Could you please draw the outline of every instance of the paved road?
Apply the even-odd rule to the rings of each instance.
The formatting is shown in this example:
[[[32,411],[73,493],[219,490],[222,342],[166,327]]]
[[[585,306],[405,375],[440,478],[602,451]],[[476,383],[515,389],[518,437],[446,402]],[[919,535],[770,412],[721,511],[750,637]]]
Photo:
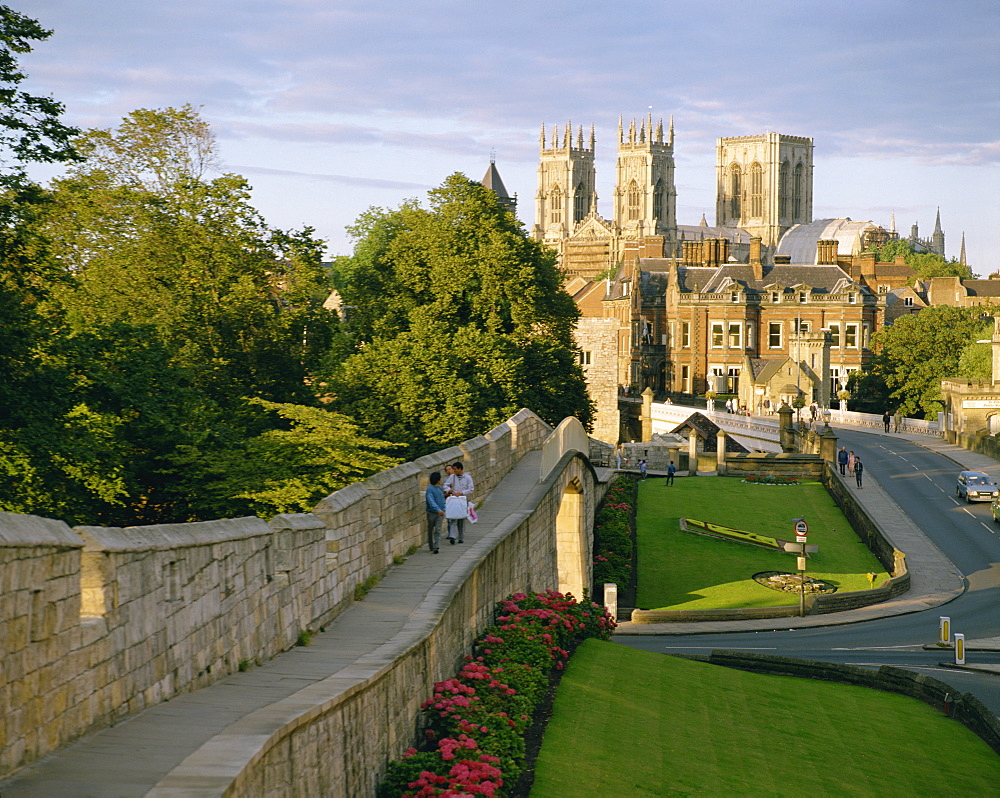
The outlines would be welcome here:
[[[922,569],[908,557],[914,572],[913,598],[954,585],[948,596],[888,617],[874,618],[852,613],[796,620],[760,622],[750,631],[740,624],[683,625],[683,638],[669,633],[673,624],[660,625],[656,635],[643,635],[644,628],[627,623],[615,641],[647,650],[682,653],[706,653],[714,648],[760,651],[827,661],[876,666],[888,664],[925,671],[963,691],[973,692],[1000,716],[1000,525],[993,523],[989,503],[964,504],[954,497],[955,478],[961,467],[983,470],[1000,479],[1000,463],[933,439],[837,428],[842,444],[859,453],[866,465],[865,489],[857,494],[865,504],[901,526],[917,527],[931,549],[938,548],[956,568],[948,575],[943,561],[928,557],[929,569]],[[924,648],[937,640],[938,619],[942,614],[952,618],[953,631],[964,633],[969,641],[968,669],[957,670],[941,664],[954,662],[952,653]],[[907,544],[896,543],[909,552]]]

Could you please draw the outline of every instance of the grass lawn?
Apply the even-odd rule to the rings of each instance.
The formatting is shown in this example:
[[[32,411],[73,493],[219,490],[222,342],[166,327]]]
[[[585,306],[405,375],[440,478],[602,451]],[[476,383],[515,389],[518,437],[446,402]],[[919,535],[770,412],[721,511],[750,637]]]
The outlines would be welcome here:
[[[1000,777],[1000,759],[976,734],[917,700],[900,695],[822,681],[749,673],[591,640],[576,651],[561,682],[536,766],[531,798],[606,798],[610,796],[869,796],[996,795]]]
[[[808,543],[818,545],[820,550],[809,559],[807,575],[834,583],[841,592],[869,589],[867,572],[876,572],[878,585],[888,576],[866,545],[861,542],[819,481],[784,487],[744,484],[737,478],[707,477],[677,478],[674,487],[665,487],[663,478],[640,481],[637,515],[637,606],[644,609],[706,609],[797,605],[798,595],[772,590],[752,581],[753,574],[763,571],[796,571],[796,556],[679,531],[679,518],[687,517],[794,541],[793,518],[804,517],[809,525]]]

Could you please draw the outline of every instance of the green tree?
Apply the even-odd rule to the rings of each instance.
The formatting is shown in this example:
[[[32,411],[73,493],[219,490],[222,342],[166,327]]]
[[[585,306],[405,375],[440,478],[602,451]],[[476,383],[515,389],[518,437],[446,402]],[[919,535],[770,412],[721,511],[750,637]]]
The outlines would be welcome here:
[[[42,27],[39,22],[2,5],[0,9],[0,188],[19,187],[25,183],[24,166],[28,163],[69,161],[76,157],[70,140],[79,131],[61,122],[63,106],[51,98],[32,95],[18,88],[27,75],[20,71],[18,56],[32,52],[34,42],[45,41],[53,32]]]
[[[226,515],[249,511],[266,517],[279,513],[308,511],[323,497],[347,485],[398,464],[400,460],[385,454],[392,444],[365,436],[358,426],[341,414],[321,408],[269,402],[260,399],[250,401],[280,418],[284,423],[243,442],[228,451],[212,465],[219,473],[217,487],[220,498],[227,504],[220,510]]]
[[[527,236],[521,226],[488,189],[456,173],[431,193],[427,210],[411,200],[395,211],[371,210],[350,230],[357,240],[353,257],[337,263],[337,285],[350,314],[346,325],[356,348],[334,379],[337,406],[364,423],[373,435],[410,445],[408,455],[421,453],[477,435],[525,406],[552,424],[571,414],[588,424],[591,410],[571,334],[579,312],[565,291],[552,254]]]
[[[336,316],[322,307],[330,282],[320,263],[322,244],[314,239],[311,229],[290,233],[270,229],[250,203],[250,187],[237,174],[207,178],[215,161],[215,143],[207,126],[190,105],[178,109],[134,111],[117,129],[92,131],[81,138],[78,149],[86,156],[68,177],[55,181],[52,201],[46,214],[44,233],[52,240],[59,263],[71,280],[53,293],[76,331],[120,323],[152,327],[171,349],[175,364],[190,371],[197,386],[224,404],[227,397],[258,395],[277,401],[309,401],[306,381],[327,348],[335,330]]]
[[[940,390],[940,379],[958,374],[961,354],[969,344],[989,335],[992,328],[992,322],[984,318],[997,311],[987,307],[963,308],[935,306],[897,320],[895,324],[882,329],[873,338],[877,353],[873,370],[884,379],[893,401],[904,415],[934,414],[942,409]]]
[[[992,346],[988,343],[968,343],[962,351],[959,360],[957,376],[967,379],[992,381]]]
[[[879,261],[892,262],[899,256],[903,257],[906,264],[916,271],[916,279],[927,280],[935,277],[948,276],[957,276],[963,279],[969,279],[973,277],[972,271],[967,265],[963,265],[953,258],[949,260],[942,256],[934,253],[919,253],[915,251],[910,243],[904,239],[896,239],[885,243],[880,247],[874,247],[869,251],[875,251]]]

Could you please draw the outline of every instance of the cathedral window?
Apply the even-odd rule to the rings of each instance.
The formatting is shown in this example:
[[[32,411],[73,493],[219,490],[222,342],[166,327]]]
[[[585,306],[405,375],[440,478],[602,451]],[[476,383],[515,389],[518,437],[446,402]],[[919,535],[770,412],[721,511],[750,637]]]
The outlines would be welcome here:
[[[551,193],[550,206],[550,221],[554,224],[562,224],[563,196],[559,187],[555,187]]]
[[[779,217],[783,219],[787,218],[789,214],[789,203],[791,191],[791,169],[787,159],[781,163],[779,174]]]
[[[627,215],[629,220],[637,220],[642,218],[641,211],[641,193],[637,184],[634,180],[630,182],[627,191]]]
[[[741,218],[742,173],[740,168],[737,164],[733,164],[730,169],[730,214],[733,219],[737,219]]]
[[[654,217],[658,219],[664,219],[666,216],[666,210],[664,186],[662,178],[657,180],[654,189]]]
[[[588,197],[586,193],[584,183],[581,181],[576,187],[574,198],[574,222],[579,222],[586,216],[589,211],[588,202]]]
[[[804,166],[800,161],[795,167],[793,189],[793,219],[797,220],[801,219],[803,211],[802,204],[803,200]]]
[[[750,172],[750,217],[758,219],[763,217],[763,173],[760,164],[755,162],[751,165]]]

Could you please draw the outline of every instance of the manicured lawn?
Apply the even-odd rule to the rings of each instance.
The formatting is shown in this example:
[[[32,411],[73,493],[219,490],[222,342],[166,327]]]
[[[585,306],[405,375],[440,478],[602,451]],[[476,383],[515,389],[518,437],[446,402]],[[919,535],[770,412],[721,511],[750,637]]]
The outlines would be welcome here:
[[[737,478],[715,477],[676,478],[674,487],[664,487],[664,479],[648,479],[640,483],[637,520],[637,606],[644,609],[703,609],[797,605],[799,596],[772,590],[752,581],[753,574],[763,571],[796,571],[796,556],[679,531],[679,518],[686,517],[794,541],[793,518],[804,517],[809,525],[808,543],[820,546],[808,563],[807,575],[834,583],[840,592],[869,589],[867,572],[876,572],[878,585],[889,575],[856,535],[820,482],[784,487],[744,484]]]
[[[974,733],[925,704],[909,697],[830,682],[749,673],[591,640],[577,649],[560,684],[535,771],[531,798],[606,798],[610,796],[877,796],[995,795],[1000,781],[1000,758]]]

